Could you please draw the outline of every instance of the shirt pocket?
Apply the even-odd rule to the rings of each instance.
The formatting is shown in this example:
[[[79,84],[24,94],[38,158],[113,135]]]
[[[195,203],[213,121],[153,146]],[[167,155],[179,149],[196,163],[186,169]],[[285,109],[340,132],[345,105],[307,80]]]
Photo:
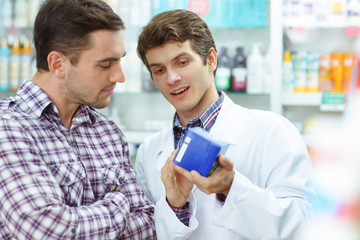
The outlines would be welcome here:
[[[59,184],[65,196],[65,200],[67,205],[72,206],[80,206],[84,191],[84,182],[86,177],[86,173],[84,168],[81,162],[72,162],[64,164],[55,164],[50,166],[50,169],[54,176],[56,180]]]
[[[125,180],[125,176],[126,176],[124,169],[119,166],[108,166],[106,167],[101,169],[103,181],[106,189],[104,195],[108,192],[115,191],[122,191],[122,187]]]

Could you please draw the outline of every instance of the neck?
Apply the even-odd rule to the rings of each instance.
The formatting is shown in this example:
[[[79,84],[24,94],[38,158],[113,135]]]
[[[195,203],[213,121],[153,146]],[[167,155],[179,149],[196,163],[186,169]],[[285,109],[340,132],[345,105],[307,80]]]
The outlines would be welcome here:
[[[56,107],[59,113],[61,121],[66,128],[70,130],[72,122],[72,119],[76,111],[80,104],[76,104],[69,102],[64,91],[61,91],[62,87],[60,85],[61,80],[53,75],[49,72],[37,72],[33,78],[32,81],[45,91]]]
[[[188,111],[181,112],[177,112],[180,122],[182,126],[186,127],[189,121],[200,116],[207,109],[218,100],[219,96],[217,91],[215,87],[211,89],[205,93],[197,104],[194,108]]]

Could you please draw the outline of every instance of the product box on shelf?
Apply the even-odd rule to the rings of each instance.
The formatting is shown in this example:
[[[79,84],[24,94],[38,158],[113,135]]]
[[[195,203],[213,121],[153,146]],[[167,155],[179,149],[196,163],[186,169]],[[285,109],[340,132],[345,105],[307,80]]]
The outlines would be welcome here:
[[[186,132],[183,141],[173,161],[176,164],[190,171],[195,170],[205,177],[210,176],[213,171],[217,168],[219,164],[218,159],[218,154],[225,154],[229,144],[213,136],[205,130],[199,127],[191,128]]]

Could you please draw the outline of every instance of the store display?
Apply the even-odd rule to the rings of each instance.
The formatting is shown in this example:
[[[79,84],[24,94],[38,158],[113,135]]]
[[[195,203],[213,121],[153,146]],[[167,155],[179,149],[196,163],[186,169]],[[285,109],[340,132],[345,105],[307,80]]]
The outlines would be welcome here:
[[[318,51],[309,51],[301,50],[290,52],[285,50],[283,64],[283,85],[282,85],[284,92],[293,92],[297,93],[306,92],[322,92],[343,93],[347,93],[351,84],[354,66],[356,61],[356,55],[352,52],[334,52],[327,54],[322,54],[320,55]],[[291,85],[293,81],[295,85]]]

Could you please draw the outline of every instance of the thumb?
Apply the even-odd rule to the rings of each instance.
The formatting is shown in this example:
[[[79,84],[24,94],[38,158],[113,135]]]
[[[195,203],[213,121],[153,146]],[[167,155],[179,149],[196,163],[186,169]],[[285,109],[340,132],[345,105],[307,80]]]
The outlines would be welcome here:
[[[224,156],[225,155],[220,154],[219,157],[219,162],[221,166],[227,170],[232,170],[233,168],[233,163],[229,158]]]

